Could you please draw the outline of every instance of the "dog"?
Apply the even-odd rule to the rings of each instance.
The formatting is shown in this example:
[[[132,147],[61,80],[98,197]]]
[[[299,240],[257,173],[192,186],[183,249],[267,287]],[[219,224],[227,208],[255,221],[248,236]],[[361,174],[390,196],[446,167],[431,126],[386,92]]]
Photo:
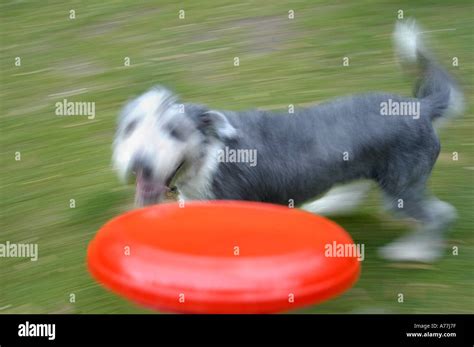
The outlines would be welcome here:
[[[412,66],[418,73],[418,81],[415,86],[414,97],[406,97],[385,93],[372,93],[348,96],[307,108],[294,110],[294,114],[254,110],[242,112],[215,110],[202,105],[180,102],[175,94],[163,87],[155,87],[128,103],[120,116],[113,148],[113,162],[121,178],[126,181],[136,179],[136,205],[142,206],[161,202],[166,194],[175,186],[181,200],[246,200],[286,205],[293,204],[313,213],[328,214],[353,208],[366,195],[372,181],[382,190],[388,208],[402,215],[417,220],[418,226],[415,231],[381,248],[380,254],[389,260],[432,262],[442,255],[445,229],[456,219],[456,211],[451,205],[430,195],[426,186],[440,151],[440,142],[432,122],[462,112],[462,94],[457,83],[434,59],[422,43],[420,30],[414,21],[398,22],[394,32],[395,47],[403,66]],[[253,165],[236,157],[246,151],[257,154]]]

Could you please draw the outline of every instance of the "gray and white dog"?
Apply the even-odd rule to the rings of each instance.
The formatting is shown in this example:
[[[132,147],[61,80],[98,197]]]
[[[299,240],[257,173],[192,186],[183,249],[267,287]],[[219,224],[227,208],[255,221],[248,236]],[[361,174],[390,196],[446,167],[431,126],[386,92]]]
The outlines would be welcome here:
[[[120,118],[114,145],[113,162],[123,180],[136,179],[136,203],[141,206],[160,202],[171,187],[176,187],[181,199],[202,200],[219,199],[256,201],[288,205],[292,203],[314,213],[328,214],[353,207],[367,192],[370,181],[375,182],[383,191],[388,207],[420,223],[416,231],[382,248],[381,255],[390,260],[431,262],[442,256],[444,231],[455,218],[456,213],[452,206],[433,197],[427,191],[426,185],[440,150],[440,143],[432,122],[446,115],[462,111],[462,95],[456,83],[434,60],[420,42],[421,33],[415,23],[411,21],[397,24],[394,34],[396,49],[404,65],[412,65],[420,73],[413,98],[383,93],[371,93],[346,97],[304,109],[296,109],[293,114],[255,110],[241,112],[214,110],[204,106],[180,102],[173,93],[162,87],[152,89],[127,104]],[[237,154],[252,150],[259,158],[252,163],[229,159],[227,153]]]

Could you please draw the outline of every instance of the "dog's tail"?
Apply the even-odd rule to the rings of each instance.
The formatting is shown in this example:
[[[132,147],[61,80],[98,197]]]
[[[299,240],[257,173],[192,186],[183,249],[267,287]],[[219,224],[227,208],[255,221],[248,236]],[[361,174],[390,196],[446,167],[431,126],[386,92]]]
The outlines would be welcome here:
[[[397,54],[401,60],[403,66],[411,66],[416,69],[418,77],[414,90],[414,95],[429,108],[429,114],[432,120],[445,116],[455,116],[461,114],[464,109],[463,95],[456,81],[436,62],[423,45],[421,38],[422,33],[419,29],[414,20],[409,20],[405,22],[397,22],[395,30],[393,35]]]

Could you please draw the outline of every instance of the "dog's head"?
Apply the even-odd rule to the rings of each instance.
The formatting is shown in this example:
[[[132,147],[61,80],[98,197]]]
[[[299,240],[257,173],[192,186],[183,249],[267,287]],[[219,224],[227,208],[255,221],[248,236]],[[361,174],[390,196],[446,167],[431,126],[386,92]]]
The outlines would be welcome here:
[[[120,117],[113,150],[113,161],[120,177],[124,182],[136,181],[136,205],[147,205],[160,202],[173,185],[177,185],[198,174],[201,167],[210,154],[208,152],[213,145],[235,136],[236,130],[221,112],[210,110],[203,106],[191,104],[180,104],[176,96],[167,89],[160,87],[156,87],[131,101],[125,106]]]

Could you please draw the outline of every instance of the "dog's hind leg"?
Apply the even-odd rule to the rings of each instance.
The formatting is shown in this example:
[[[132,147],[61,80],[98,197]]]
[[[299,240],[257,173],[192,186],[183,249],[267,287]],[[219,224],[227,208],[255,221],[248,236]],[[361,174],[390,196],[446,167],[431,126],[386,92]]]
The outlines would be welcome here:
[[[449,226],[456,218],[456,212],[453,206],[434,197],[430,197],[426,196],[424,181],[420,183],[406,187],[402,193],[396,194],[384,188],[387,200],[392,210],[397,214],[415,219],[419,224],[415,231],[405,235],[380,249],[379,253],[384,259],[396,261],[434,262],[442,256],[444,248],[444,235]]]
[[[316,200],[303,204],[301,208],[309,212],[321,215],[330,216],[341,215],[350,213],[366,196],[371,187],[371,181],[359,181],[352,183],[335,187],[330,190],[322,197]]]

